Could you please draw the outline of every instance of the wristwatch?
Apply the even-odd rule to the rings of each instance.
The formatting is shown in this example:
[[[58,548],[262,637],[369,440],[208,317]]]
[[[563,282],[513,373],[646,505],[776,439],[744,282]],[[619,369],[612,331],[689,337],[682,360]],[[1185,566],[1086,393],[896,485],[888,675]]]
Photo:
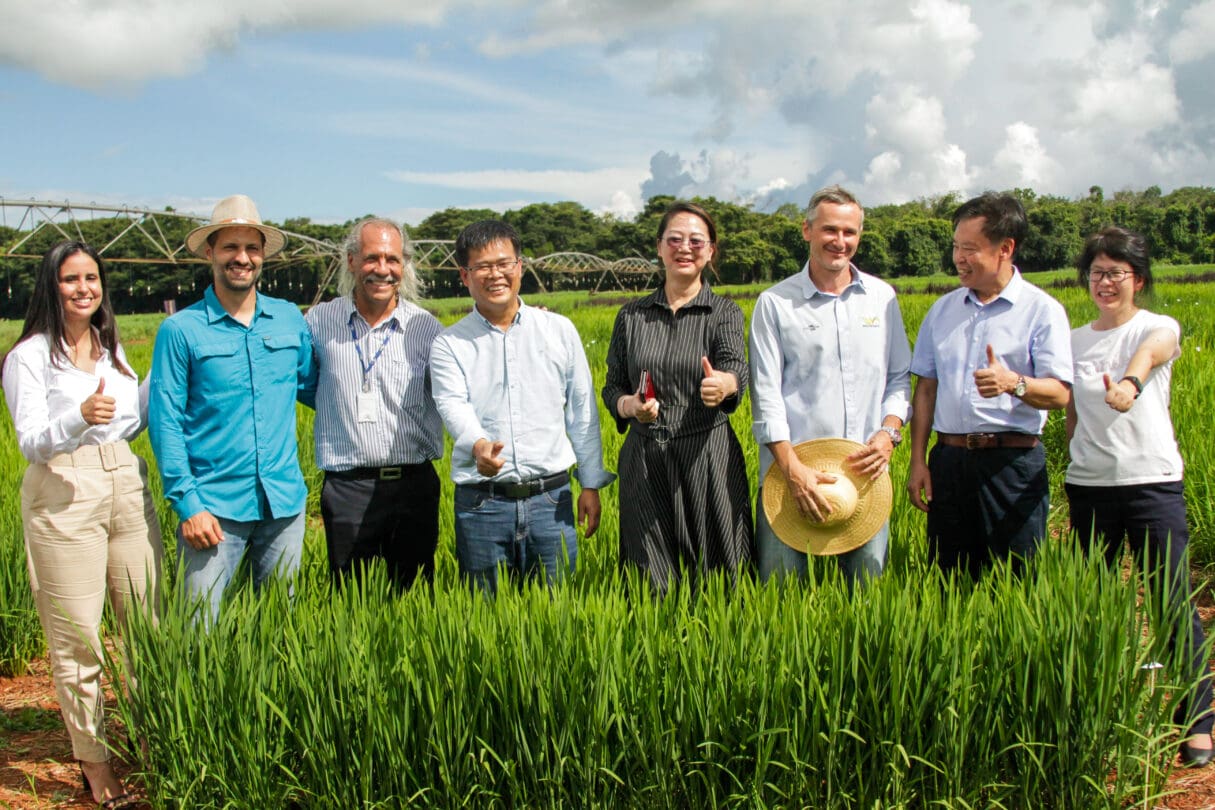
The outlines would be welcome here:
[[[897,428],[886,426],[880,426],[879,431],[887,433],[891,440],[892,446],[897,447],[899,446],[903,439],[901,431]]]
[[[1012,392],[1017,398],[1023,397],[1027,390],[1027,382],[1024,376],[1019,376],[1016,384]]]

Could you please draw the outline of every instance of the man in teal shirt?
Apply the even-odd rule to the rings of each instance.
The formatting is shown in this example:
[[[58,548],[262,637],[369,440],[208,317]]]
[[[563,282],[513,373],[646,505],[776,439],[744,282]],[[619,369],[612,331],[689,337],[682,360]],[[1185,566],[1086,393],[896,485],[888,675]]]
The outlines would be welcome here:
[[[295,402],[299,391],[313,383],[312,345],[306,324],[296,305],[256,292],[264,259],[281,250],[287,240],[280,230],[262,224],[253,200],[238,194],[218,202],[210,222],[187,235],[187,248],[212,263],[213,283],[198,302],[164,321],[158,333],[153,353],[149,405],[149,432],[167,497],[179,517],[178,550],[187,599],[205,599],[212,620],[217,616],[223,593],[245,555],[249,554],[256,588],[275,572],[290,577],[298,569],[302,547],[307,490],[297,459]]]

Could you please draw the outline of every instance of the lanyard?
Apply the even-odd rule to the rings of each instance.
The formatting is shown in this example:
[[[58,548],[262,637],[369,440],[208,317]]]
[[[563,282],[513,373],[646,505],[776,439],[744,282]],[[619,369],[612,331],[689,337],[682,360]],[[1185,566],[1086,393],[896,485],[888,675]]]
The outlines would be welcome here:
[[[361,346],[361,342],[358,337],[354,325],[354,313],[352,313],[348,324],[360,363],[363,378],[362,385],[362,391],[366,393],[371,391],[370,378],[370,373],[389,341],[398,323],[395,319],[390,321],[389,328],[385,330],[384,338],[378,350],[369,362],[365,360]],[[369,326],[369,335],[371,330]]]

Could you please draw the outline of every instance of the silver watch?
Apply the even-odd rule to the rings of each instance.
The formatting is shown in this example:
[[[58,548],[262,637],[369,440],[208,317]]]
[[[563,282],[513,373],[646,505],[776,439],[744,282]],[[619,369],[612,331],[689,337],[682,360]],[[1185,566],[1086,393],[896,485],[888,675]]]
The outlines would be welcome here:
[[[879,430],[886,433],[890,438],[893,446],[898,447],[901,443],[903,439],[901,431],[897,428],[886,426],[881,426]]]
[[[1012,392],[1015,397],[1019,398],[1023,397],[1027,389],[1027,382],[1025,376],[1019,376],[1016,384]]]

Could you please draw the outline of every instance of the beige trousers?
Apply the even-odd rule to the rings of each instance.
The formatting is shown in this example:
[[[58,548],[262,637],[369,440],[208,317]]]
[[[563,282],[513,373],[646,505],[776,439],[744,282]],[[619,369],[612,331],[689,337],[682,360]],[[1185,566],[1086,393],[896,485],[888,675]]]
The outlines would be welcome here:
[[[158,606],[162,543],[158,520],[147,483],[146,462],[132,453],[126,441],[82,448],[27,467],[22,486],[22,513],[30,580],[40,620],[47,639],[54,682],[64,721],[78,761],[100,762],[109,759],[103,731],[100,628],[107,589],[120,624],[129,605]]]

